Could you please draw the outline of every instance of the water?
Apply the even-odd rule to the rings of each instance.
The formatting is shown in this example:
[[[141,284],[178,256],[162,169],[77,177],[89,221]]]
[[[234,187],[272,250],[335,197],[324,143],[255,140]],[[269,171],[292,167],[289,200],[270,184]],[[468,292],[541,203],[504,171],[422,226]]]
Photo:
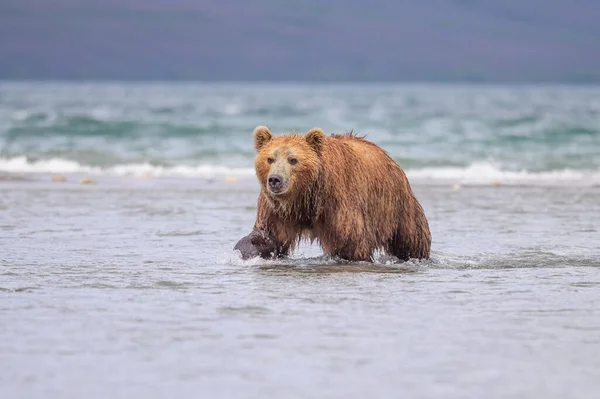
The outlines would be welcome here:
[[[521,87],[386,85],[311,86],[162,84],[31,84],[2,83],[0,87],[0,171],[61,173],[68,172],[120,175],[145,175],[178,177],[253,176],[251,132],[256,125],[267,124],[275,133],[293,130],[306,131],[316,125],[328,132],[355,130],[383,146],[414,178],[488,183],[496,178],[508,182],[535,182],[560,179],[566,182],[600,183],[600,87],[531,86]]]
[[[158,84],[4,84],[0,86],[0,384],[3,398],[138,397],[157,398],[203,394],[212,397],[450,397],[595,398],[600,387],[600,200],[600,87],[342,86],[262,86]],[[251,131],[259,123],[280,131],[320,126],[330,132],[355,128],[386,148],[406,170],[429,220],[433,237],[431,261],[399,264],[382,257],[374,264],[348,263],[324,257],[316,246],[305,244],[287,261],[242,261],[230,248],[253,224],[257,186],[253,173]],[[80,184],[81,178],[93,178],[97,184]],[[66,178],[64,182],[50,181],[57,173]]]

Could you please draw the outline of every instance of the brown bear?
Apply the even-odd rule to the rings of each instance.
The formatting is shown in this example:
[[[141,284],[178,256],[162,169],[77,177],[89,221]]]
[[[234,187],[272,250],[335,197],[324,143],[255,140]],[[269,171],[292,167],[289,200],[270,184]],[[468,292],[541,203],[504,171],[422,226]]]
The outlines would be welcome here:
[[[253,257],[274,258],[288,255],[302,239],[317,240],[325,253],[350,261],[373,261],[374,252],[381,250],[402,260],[429,258],[431,241],[429,226],[423,210],[413,193],[404,171],[385,151],[375,144],[352,133],[325,135],[322,129],[314,128],[305,134],[291,133],[273,136],[266,126],[258,126],[253,134],[256,152],[255,169],[261,188],[258,199],[256,220],[252,232],[238,242],[234,248],[240,251],[244,260]]]

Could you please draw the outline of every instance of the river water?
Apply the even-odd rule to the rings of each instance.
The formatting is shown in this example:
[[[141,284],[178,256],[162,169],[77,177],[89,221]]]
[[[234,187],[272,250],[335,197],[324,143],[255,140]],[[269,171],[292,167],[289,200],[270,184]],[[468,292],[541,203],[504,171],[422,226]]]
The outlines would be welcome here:
[[[381,102],[365,120],[352,120],[353,102],[342,108],[334,99],[349,93],[347,88],[320,88],[330,99],[329,113],[302,112],[303,88],[266,88],[278,94],[281,102],[265,97],[263,107],[244,102],[249,91],[210,87],[211,97],[191,101],[195,89],[134,86],[130,97],[113,94],[119,87],[12,84],[3,86],[1,96],[0,235],[0,386],[3,398],[205,397],[242,398],[286,397],[537,398],[596,398],[600,388],[600,187],[598,183],[598,133],[594,118],[598,89],[531,88],[511,97],[511,88],[438,88],[439,96],[493,102],[485,130],[465,122],[477,117],[454,103],[444,108],[435,97],[436,89],[370,89],[369,95]],[[303,244],[291,259],[278,261],[242,260],[231,248],[253,225],[258,186],[252,174],[251,132],[262,111],[264,124],[278,126],[295,119],[300,127],[334,124],[343,117],[365,129],[372,124],[375,138],[404,166],[428,218],[433,236],[431,260],[398,264],[382,256],[374,264],[346,263],[323,256],[316,245]],[[187,126],[169,136],[166,131],[179,122],[177,111],[148,111],[145,99],[191,109]],[[409,134],[400,111],[404,100],[421,111],[422,120],[413,124],[431,139]],[[536,118],[502,123],[497,121],[505,108],[538,111]],[[198,124],[213,117],[218,131],[211,136]],[[477,155],[497,140],[492,161]],[[444,146],[434,137],[453,122]],[[210,99],[223,107],[223,117],[210,110]],[[572,125],[564,138],[561,133],[569,111]],[[552,114],[553,102],[561,100],[563,114]],[[146,135],[128,119],[137,119],[149,129]],[[164,91],[171,96],[137,96],[136,90],[144,94]],[[540,95],[544,90],[559,93],[553,100]],[[128,114],[111,105],[124,103],[131,108]],[[93,178],[96,184],[81,184],[82,178]],[[59,173],[67,181],[51,182]],[[498,99],[512,99],[511,107]]]

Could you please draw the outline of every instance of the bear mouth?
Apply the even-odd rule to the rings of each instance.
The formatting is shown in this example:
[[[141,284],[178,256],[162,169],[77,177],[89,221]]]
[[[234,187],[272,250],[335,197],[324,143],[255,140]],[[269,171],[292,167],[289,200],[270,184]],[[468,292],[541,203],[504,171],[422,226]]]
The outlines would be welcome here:
[[[272,187],[268,186],[268,190],[270,194],[277,196],[285,194],[287,192],[288,186],[287,184],[276,187]]]

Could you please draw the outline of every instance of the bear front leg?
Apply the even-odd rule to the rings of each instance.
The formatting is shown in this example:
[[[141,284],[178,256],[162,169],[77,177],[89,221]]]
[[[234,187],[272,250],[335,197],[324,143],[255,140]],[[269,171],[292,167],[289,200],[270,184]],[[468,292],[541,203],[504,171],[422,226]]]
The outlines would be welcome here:
[[[252,232],[238,241],[233,250],[240,250],[243,259],[247,259],[259,256],[265,259],[278,258],[287,256],[290,250],[292,241],[287,238],[280,230],[282,222],[275,213],[271,205],[263,193],[261,193],[258,198],[256,220]]]
[[[285,246],[278,243],[274,240],[263,230],[255,227],[250,234],[240,239],[233,249],[235,250],[239,250],[243,259],[245,260],[259,256],[266,259],[287,255],[288,250]]]

